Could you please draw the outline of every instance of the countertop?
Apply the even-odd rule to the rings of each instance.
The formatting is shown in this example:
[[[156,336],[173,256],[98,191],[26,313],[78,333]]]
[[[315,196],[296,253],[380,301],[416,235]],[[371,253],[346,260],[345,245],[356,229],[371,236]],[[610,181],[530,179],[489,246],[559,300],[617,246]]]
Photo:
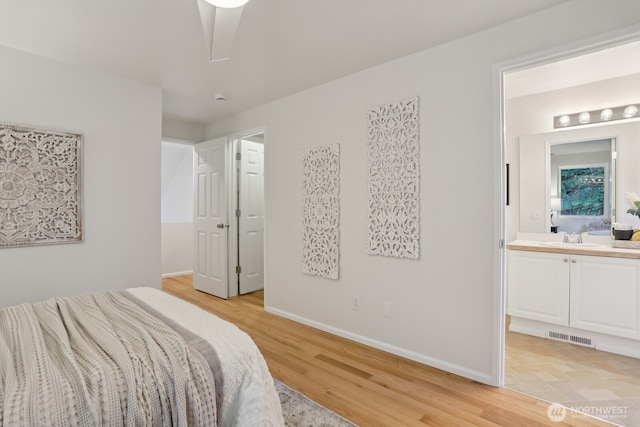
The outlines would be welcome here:
[[[566,254],[571,254],[593,256],[613,257],[620,258],[640,259],[640,250],[635,249],[615,248],[608,245],[583,245],[578,243],[574,244],[567,243],[557,246],[545,245],[548,242],[528,240],[515,240],[507,244],[507,249],[523,251],[544,252]],[[553,242],[553,244],[558,244],[561,242]]]

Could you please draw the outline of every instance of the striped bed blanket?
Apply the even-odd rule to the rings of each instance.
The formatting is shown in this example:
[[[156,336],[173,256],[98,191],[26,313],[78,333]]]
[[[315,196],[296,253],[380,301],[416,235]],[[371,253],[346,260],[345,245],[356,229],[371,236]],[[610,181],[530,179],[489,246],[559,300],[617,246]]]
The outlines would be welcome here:
[[[56,298],[41,302],[10,307],[0,309],[0,425],[15,426],[29,425],[64,426],[112,425],[141,426],[163,425],[186,426],[216,426],[218,414],[216,388],[212,366],[216,354],[202,354],[214,350],[208,345],[194,347],[179,333],[157,317],[142,309],[126,291],[106,291],[77,297]]]

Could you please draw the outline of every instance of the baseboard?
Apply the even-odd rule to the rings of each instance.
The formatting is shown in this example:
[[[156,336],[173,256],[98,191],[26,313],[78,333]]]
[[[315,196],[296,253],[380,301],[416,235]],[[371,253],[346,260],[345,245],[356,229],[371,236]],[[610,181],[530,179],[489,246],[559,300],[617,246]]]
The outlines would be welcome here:
[[[347,339],[399,356],[473,380],[492,386],[497,382],[490,375],[463,367],[440,359],[430,357],[373,339],[306,318],[269,306],[265,306],[265,311],[270,313],[332,334]]]
[[[193,270],[189,270],[189,271],[178,272],[168,273],[162,274],[161,278],[167,278],[185,275],[189,275],[193,273]]]
[[[545,333],[535,329],[524,327],[515,323],[512,317],[512,322],[509,327],[509,331],[525,334],[538,337],[539,338],[546,338],[546,337]]]
[[[568,335],[572,335],[589,339],[593,342],[593,347],[597,350],[618,354],[634,358],[640,358],[640,340],[616,336],[593,331],[580,329],[568,326],[552,324],[540,321],[516,317],[512,315],[509,330],[513,332],[523,333],[541,338],[546,339],[549,331],[553,331]]]

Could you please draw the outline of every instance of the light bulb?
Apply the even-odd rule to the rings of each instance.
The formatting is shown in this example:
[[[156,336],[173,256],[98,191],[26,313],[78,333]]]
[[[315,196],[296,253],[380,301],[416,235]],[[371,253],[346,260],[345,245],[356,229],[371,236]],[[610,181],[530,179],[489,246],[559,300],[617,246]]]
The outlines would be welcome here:
[[[208,3],[214,6],[221,8],[236,8],[244,5],[250,0],[204,0]]]
[[[590,122],[590,114],[587,112],[583,112],[579,114],[578,119],[580,124],[586,124]]]
[[[600,114],[600,120],[604,121],[608,121],[609,120],[613,117],[613,113],[612,109],[608,108],[603,110],[602,110]]]
[[[623,115],[625,118],[629,118],[633,117],[638,113],[638,109],[637,106],[633,105],[628,105],[624,110]]]
[[[570,123],[570,117],[567,115],[563,115],[558,118],[558,120],[559,124],[564,127],[564,126],[568,126]]]

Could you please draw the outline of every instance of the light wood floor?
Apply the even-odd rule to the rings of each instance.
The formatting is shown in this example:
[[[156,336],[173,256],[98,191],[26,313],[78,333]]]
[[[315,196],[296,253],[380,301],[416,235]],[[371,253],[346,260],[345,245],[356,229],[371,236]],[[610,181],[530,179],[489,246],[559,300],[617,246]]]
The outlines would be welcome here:
[[[549,425],[604,426],[604,422],[569,412],[562,422],[552,423],[547,415],[549,403],[505,389],[491,387],[350,341],[265,312],[263,308],[263,292],[229,299],[225,301],[193,289],[190,275],[163,279],[163,288],[166,292],[195,304],[235,324],[251,336],[263,354],[274,377],[360,426],[535,426]]]

